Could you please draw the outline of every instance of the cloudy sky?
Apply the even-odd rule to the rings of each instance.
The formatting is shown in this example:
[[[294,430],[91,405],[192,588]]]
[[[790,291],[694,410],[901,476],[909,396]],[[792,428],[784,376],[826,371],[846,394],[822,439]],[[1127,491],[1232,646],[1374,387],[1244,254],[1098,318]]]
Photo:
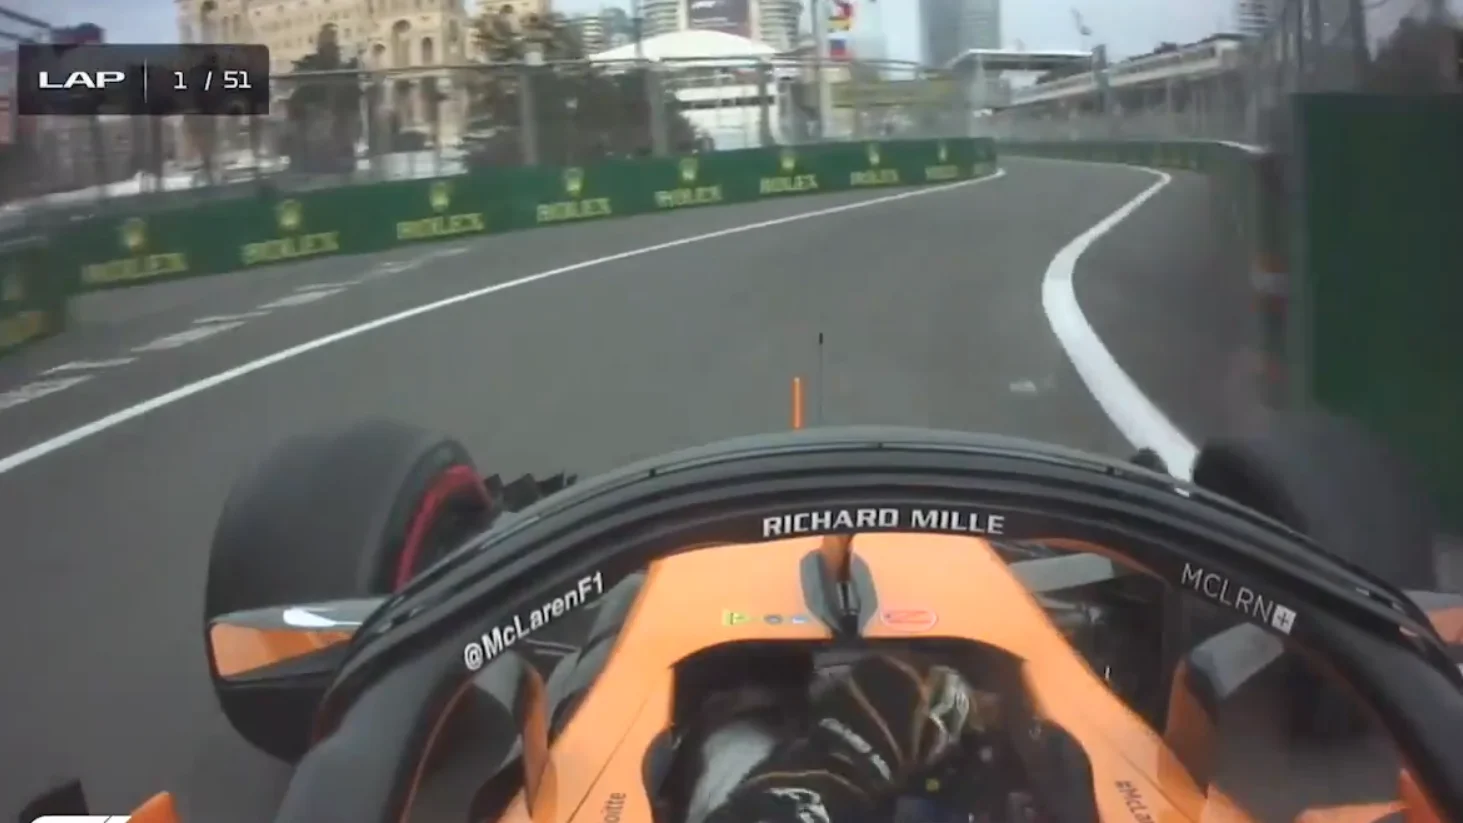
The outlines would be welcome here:
[[[1032,49],[1075,49],[1081,47],[1069,9],[1078,7],[1098,41],[1107,42],[1114,57],[1142,53],[1164,40],[1187,42],[1232,27],[1232,0],[1005,0],[1004,46]],[[0,5],[57,24],[94,22],[106,29],[110,42],[172,42],[177,38],[172,0],[0,0]],[[916,0],[857,0],[859,18],[854,35],[859,39],[883,35],[890,59],[917,59],[920,53],[917,38],[918,16]],[[604,5],[628,5],[629,0],[556,0],[555,9],[568,13],[592,10]]]

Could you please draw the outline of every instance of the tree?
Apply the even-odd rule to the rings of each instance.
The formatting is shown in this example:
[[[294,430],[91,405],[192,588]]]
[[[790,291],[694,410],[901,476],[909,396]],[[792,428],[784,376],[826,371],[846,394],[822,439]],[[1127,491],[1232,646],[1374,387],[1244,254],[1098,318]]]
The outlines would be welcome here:
[[[316,40],[316,51],[294,62],[291,74],[298,77],[287,103],[288,123],[287,150],[292,171],[313,172],[349,172],[355,169],[355,144],[361,133],[360,105],[362,97],[358,73],[362,69],[358,58],[344,59],[339,45],[335,25],[327,24],[321,27]]]
[[[649,154],[650,149],[649,108],[643,71],[606,71],[587,62],[577,31],[560,15],[529,15],[520,21],[514,18],[511,7],[487,8],[473,22],[473,41],[480,55],[494,65],[471,92],[471,116],[474,124],[487,125],[493,136],[478,143],[468,156],[470,165],[512,165],[521,161],[522,136],[520,103],[521,83],[530,83],[540,162],[552,165],[573,165],[613,155]],[[691,151],[696,141],[693,127],[676,109],[674,98],[667,94],[665,108],[672,151]],[[538,57],[549,66],[537,67]]]
[[[511,5],[495,10],[487,8],[473,20],[472,37],[481,54],[491,63],[525,62],[531,52],[538,51],[546,61],[582,59],[585,55],[575,29],[559,13],[543,17],[532,13],[520,21],[516,20]]]

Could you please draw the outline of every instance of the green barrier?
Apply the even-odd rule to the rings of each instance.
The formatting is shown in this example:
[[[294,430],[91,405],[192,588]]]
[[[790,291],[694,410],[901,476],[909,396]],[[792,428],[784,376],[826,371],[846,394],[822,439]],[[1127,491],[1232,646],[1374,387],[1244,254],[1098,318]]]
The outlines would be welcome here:
[[[388,183],[370,187],[365,194],[374,201],[375,208],[362,211],[361,218],[351,223],[354,233],[347,244],[351,252],[379,251],[398,246],[442,240],[456,240],[505,229],[506,215],[489,182],[479,177],[464,177]]]
[[[66,284],[47,270],[49,248],[44,235],[10,237],[0,242],[0,354],[14,350],[25,344],[62,331],[65,323]]]
[[[1129,163],[1208,174],[1219,205],[1232,218],[1235,234],[1250,256],[1263,390],[1274,407],[1316,406],[1356,419],[1381,434],[1418,464],[1437,497],[1445,528],[1463,532],[1463,362],[1458,355],[1456,311],[1463,305],[1463,274],[1457,262],[1457,199],[1463,188],[1463,100],[1453,96],[1414,97],[1328,94],[1295,96],[1297,139],[1289,170],[1276,154],[1220,142],[1133,142],[1125,144],[1144,160],[1100,142],[999,143],[1004,154]]]
[[[482,171],[449,178],[394,182],[225,201],[122,219],[96,219],[61,232],[53,261],[71,292],[125,287],[344,254],[379,252],[406,245],[465,238],[493,232],[569,224],[591,220],[822,192],[955,181],[994,174],[996,157],[992,140],[964,138],[947,140],[895,140],[717,152],[676,158],[619,159],[572,168],[529,167]]]
[[[117,218],[95,218],[70,225],[50,237],[0,243],[0,352],[62,329],[68,295],[352,254],[380,252],[430,242],[465,239],[489,233],[569,224],[592,220],[827,192],[951,182],[988,176],[996,172],[996,150],[992,140],[964,138],[945,140],[894,140],[715,152],[675,158],[618,159],[581,167],[495,169],[447,178],[393,182],[223,200]]]
[[[1459,199],[1463,186],[1463,96],[1299,95],[1296,100],[1296,177],[1300,198],[1296,253],[1298,263],[1290,333],[1294,354],[1294,391],[1322,407],[1342,412],[1385,434],[1417,461],[1437,497],[1447,527],[1463,532],[1463,358],[1460,354],[1458,313],[1463,307],[1463,267],[1459,263]]]

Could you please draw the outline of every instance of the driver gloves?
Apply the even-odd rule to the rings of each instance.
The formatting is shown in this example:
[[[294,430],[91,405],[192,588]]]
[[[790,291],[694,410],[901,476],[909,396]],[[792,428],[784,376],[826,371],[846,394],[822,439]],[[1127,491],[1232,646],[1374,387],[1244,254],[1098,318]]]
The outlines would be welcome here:
[[[911,777],[934,765],[957,744],[966,727],[984,727],[983,707],[974,703],[970,687],[958,673],[948,667],[926,664],[912,658],[878,655],[864,658],[852,665],[846,675],[824,682],[814,695],[810,729],[802,736],[777,746],[762,763],[755,767],[722,807],[711,815],[709,823],[837,823],[865,819],[880,803],[892,799]]]

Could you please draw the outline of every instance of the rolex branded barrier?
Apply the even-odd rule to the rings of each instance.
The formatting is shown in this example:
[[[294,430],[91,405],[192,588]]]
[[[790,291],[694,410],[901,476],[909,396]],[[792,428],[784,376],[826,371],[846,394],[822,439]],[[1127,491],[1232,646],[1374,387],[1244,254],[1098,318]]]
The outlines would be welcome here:
[[[945,140],[898,140],[715,152],[672,158],[619,159],[575,168],[517,167],[479,171],[451,177],[393,182],[202,204],[193,208],[87,222],[59,234],[50,258],[52,272],[61,274],[70,292],[117,288],[341,254],[367,253],[441,240],[459,240],[481,234],[664,211],[863,188],[942,183],[991,175],[997,164],[991,140],[962,138]]]
[[[65,324],[66,284],[50,267],[51,247],[46,236],[41,234],[15,234],[0,239],[0,355],[33,341],[52,335],[62,330]]]

